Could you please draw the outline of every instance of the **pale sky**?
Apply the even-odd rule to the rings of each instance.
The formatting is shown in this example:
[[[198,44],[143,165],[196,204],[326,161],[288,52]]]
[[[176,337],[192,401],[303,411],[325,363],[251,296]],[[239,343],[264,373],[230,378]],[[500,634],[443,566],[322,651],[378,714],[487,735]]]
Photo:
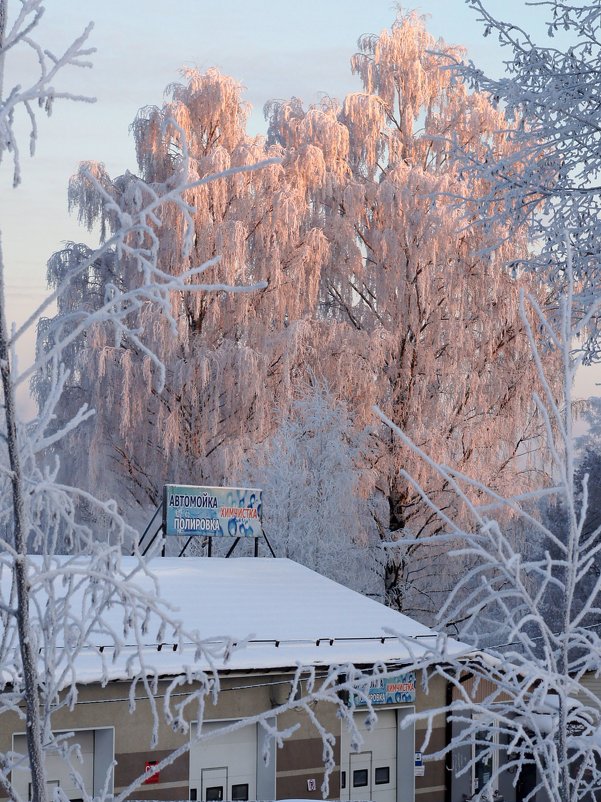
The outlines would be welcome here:
[[[96,104],[57,103],[50,120],[42,120],[36,158],[23,157],[23,185],[15,191],[11,189],[10,163],[0,165],[0,214],[9,296],[9,316],[21,322],[44,296],[46,259],[67,240],[92,241],[67,213],[67,181],[81,160],[103,161],[114,177],[127,169],[136,170],[132,138],[128,128],[140,106],[161,104],[165,86],[177,80],[181,66],[194,66],[202,70],[215,65],[246,86],[246,99],[254,106],[250,124],[253,134],[264,131],[262,108],[269,99],[298,96],[307,104],[317,101],[323,92],[340,98],[359,87],[358,79],[351,76],[349,61],[361,33],[378,33],[394,20],[396,4],[388,0],[220,0],[179,0],[171,4],[156,0],[49,0],[39,40],[56,52],[69,43],[92,20],[95,24],[89,43],[97,49],[92,70],[70,70],[60,87],[98,98]],[[422,0],[413,7],[430,16],[429,30],[449,43],[465,45],[472,60],[489,70],[501,73],[502,53],[493,38],[482,39],[480,26],[463,0]],[[490,9],[528,27],[541,15],[540,10],[526,8],[522,0],[490,0]],[[32,64],[21,57],[7,72],[5,91],[16,81],[24,84]],[[20,353],[21,362],[28,362],[32,351],[31,340]],[[25,395],[20,396],[23,410],[31,408]],[[22,138],[22,151],[27,152],[27,131]]]

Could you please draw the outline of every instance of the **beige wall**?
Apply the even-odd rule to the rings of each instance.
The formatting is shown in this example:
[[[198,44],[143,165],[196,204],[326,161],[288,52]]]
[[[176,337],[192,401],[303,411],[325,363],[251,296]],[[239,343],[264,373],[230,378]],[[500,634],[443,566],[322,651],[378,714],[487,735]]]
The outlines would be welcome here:
[[[433,761],[425,759],[424,764],[424,777],[415,777],[415,790],[416,802],[441,802],[444,798],[445,786],[447,779],[444,759]],[[444,748],[446,737],[446,720],[444,712],[434,717],[428,745],[424,749],[424,741],[427,729],[427,721],[416,721],[415,746],[416,750],[423,751],[426,758],[428,754],[434,753]],[[430,679],[426,693],[421,690],[419,676],[417,680],[417,689],[416,712],[418,713],[433,709],[443,709],[446,704],[446,683],[441,676],[435,676]]]
[[[601,676],[597,676],[593,673],[588,673],[583,676],[581,680],[581,685],[589,692],[596,696],[601,707]],[[584,694],[582,701],[586,704],[591,704],[591,699]]]
[[[156,748],[151,748],[152,718],[149,702],[142,698],[136,701],[136,710],[130,714],[128,698],[129,684],[116,682],[102,688],[95,686],[80,686],[78,700],[74,711],[60,710],[53,716],[53,726],[57,730],[115,727],[115,792],[120,792],[144,771],[146,761],[161,760],[173,751],[189,744],[189,735],[176,732],[164,723],[159,729],[159,740]],[[279,717],[278,724],[280,730],[297,723],[302,724],[276,754],[276,794],[278,798],[296,797],[321,799],[321,785],[324,775],[322,741],[306,714],[292,710]],[[289,694],[289,675],[266,674],[247,676],[227,676],[223,678],[217,705],[208,702],[204,712],[205,720],[237,719],[269,711],[283,702]],[[188,798],[189,757],[187,750],[169,766],[161,771],[159,784],[142,785],[133,795],[137,799],[180,800]],[[330,779],[330,799],[339,797],[340,723],[334,706],[321,703],[312,708],[319,720],[336,738],[334,757],[336,768]],[[443,798],[444,766],[442,761],[426,764],[424,778],[416,778],[416,798],[422,802]],[[431,684],[427,696],[418,686],[416,707],[418,711],[444,705],[444,683],[436,677]],[[0,751],[11,750],[13,732],[24,732],[24,726],[15,716],[11,722],[6,715],[0,735]],[[444,716],[436,718],[429,751],[440,749],[444,741]],[[425,725],[418,724],[416,731],[416,750],[421,746]],[[316,792],[307,790],[307,779],[316,779]],[[195,720],[199,714],[193,705],[189,707],[190,720]],[[158,705],[162,705],[165,684],[159,688]]]

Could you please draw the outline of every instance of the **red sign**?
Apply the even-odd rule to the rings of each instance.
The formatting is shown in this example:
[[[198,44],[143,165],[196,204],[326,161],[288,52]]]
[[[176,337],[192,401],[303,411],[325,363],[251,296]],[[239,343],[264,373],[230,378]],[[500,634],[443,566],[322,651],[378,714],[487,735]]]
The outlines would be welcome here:
[[[160,782],[160,772],[158,771],[153,774],[145,779],[143,784],[155,784]],[[151,761],[146,761],[145,766],[145,772],[148,776],[152,772],[158,761],[153,760]]]

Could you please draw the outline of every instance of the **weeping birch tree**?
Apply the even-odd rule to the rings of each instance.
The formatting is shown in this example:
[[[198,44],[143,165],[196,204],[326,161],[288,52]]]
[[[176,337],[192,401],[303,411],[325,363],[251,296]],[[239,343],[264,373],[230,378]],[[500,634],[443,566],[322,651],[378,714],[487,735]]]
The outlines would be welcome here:
[[[274,156],[280,161],[258,172],[237,174],[197,187],[184,197],[194,208],[195,235],[190,250],[184,253],[185,214],[174,204],[164,211],[168,234],[159,245],[158,264],[165,274],[178,277],[191,265],[221,255],[219,266],[206,272],[207,280],[266,282],[266,289],[235,301],[224,295],[173,295],[174,339],[166,316],[157,316],[149,304],[136,310],[137,320],[150,334],[152,350],[161,354],[167,369],[163,391],[153,388],[149,357],[126,342],[114,343],[101,329],[72,340],[71,371],[56,424],[71,414],[85,394],[98,412],[94,427],[80,427],[70,441],[71,453],[95,456],[69,465],[85,484],[117,497],[123,511],[146,518],[166,480],[187,483],[231,483],[246,456],[258,450],[285,419],[308,372],[326,382],[334,397],[346,401],[358,432],[372,424],[361,495],[374,498],[373,532],[383,539],[411,537],[427,543],[438,522],[398,472],[411,456],[384,428],[374,428],[370,405],[377,403],[418,441],[431,443],[439,457],[475,471],[500,490],[526,480],[538,430],[529,390],[537,380],[517,310],[520,288],[535,281],[512,273],[505,264],[525,255],[525,241],[519,230],[495,252],[489,247],[505,233],[487,225],[474,213],[467,226],[452,200],[466,192],[465,177],[451,154],[456,144],[478,159],[489,150],[510,154],[512,146],[503,114],[482,94],[469,92],[465,82],[440,68],[447,58],[460,58],[463,51],[432,39],[418,15],[399,16],[390,30],[362,39],[352,65],[363,86],[340,103],[329,98],[305,110],[297,99],[267,104],[268,139],[248,136],[240,84],[212,69],[205,73],[184,71],[184,82],[170,86],[165,106],[142,108],[133,126],[140,173],[146,182],[170,182],[185,137],[195,178]],[[427,615],[438,605],[432,593],[432,549],[412,542],[391,558],[380,576],[390,604]],[[98,305],[106,287],[128,282],[108,248],[59,304],[59,316],[44,323],[39,342],[40,353],[51,346],[54,330],[70,326],[73,305]],[[70,187],[71,202],[84,222],[111,231],[111,219],[87,192],[87,183],[76,176]],[[96,165],[97,179],[113,204],[135,204],[135,179],[128,174],[112,182]],[[49,261],[49,279],[52,286],[87,254],[72,244]],[[455,504],[435,474],[419,476],[442,503]],[[44,375],[36,380],[40,404],[47,395]],[[483,179],[474,196],[486,195],[490,185]]]
[[[537,449],[537,427],[530,392],[537,380],[518,311],[519,292],[526,285],[505,264],[525,252],[523,234],[517,226],[512,239],[492,255],[488,247],[503,234],[478,216],[474,203],[467,214],[453,202],[463,191],[463,167],[453,156],[459,148],[476,161],[485,154],[512,154],[507,122],[485,94],[470,94],[463,80],[441,67],[465,52],[433,39],[415,14],[399,17],[389,32],[361,38],[351,67],[362,79],[363,91],[348,96],[340,109],[328,101],[305,113],[296,101],[270,105],[270,137],[286,145],[297,157],[320,148],[327,178],[311,194],[312,205],[319,210],[330,247],[322,281],[322,303],[328,318],[341,322],[370,341],[370,363],[378,365],[376,390],[379,406],[418,443],[426,443],[441,460],[478,473],[499,489],[525,482],[528,455]],[[390,557],[383,577],[389,602],[397,607],[426,613],[437,606],[431,588],[440,588],[438,551],[418,542],[437,532],[439,523],[399,473],[412,458],[400,443],[382,433],[374,439],[374,459],[379,472],[378,487],[388,501],[388,519],[383,523],[384,537],[412,540]],[[423,464],[411,467],[443,507],[455,500]],[[487,179],[469,189],[476,199],[489,190]]]

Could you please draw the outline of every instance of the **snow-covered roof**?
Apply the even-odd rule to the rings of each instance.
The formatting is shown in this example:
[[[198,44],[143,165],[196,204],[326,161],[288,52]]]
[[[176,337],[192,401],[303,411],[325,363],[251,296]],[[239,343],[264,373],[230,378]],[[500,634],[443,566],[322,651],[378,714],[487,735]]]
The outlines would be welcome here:
[[[201,634],[227,633],[236,637],[251,636],[248,654],[238,654],[234,660],[245,667],[293,666],[298,661],[305,663],[374,662],[378,660],[408,659],[409,652],[390,631],[409,637],[432,639],[435,635],[431,629],[410,618],[329,579],[291,560],[276,558],[189,558],[182,560],[165,558],[153,561],[152,569],[159,581],[164,596],[179,607],[184,624],[200,626]],[[199,620],[200,610],[207,610],[206,618]]]
[[[225,661],[220,655],[215,662],[216,668],[240,671],[290,668],[299,665],[372,664],[378,662],[406,662],[436,642],[436,633],[414,620],[288,559],[272,558],[191,558],[155,558],[148,563],[159,589],[159,595],[172,606],[171,617],[181,622],[183,630],[196,632],[214,646],[216,654],[228,637],[236,641],[249,640],[244,647],[233,649]],[[92,644],[76,658],[77,681],[85,683],[125,677],[132,674],[126,660],[132,655],[133,645],[123,647],[115,659],[110,635],[100,631],[91,635]],[[205,667],[205,657],[198,661],[193,645],[174,648],[168,630],[158,651],[157,625],[152,622],[143,636],[145,662],[162,675],[178,674],[184,669]],[[116,633],[122,627],[123,613],[118,604],[102,613]],[[456,656],[467,651],[466,646],[450,639],[446,649]],[[152,589],[150,578],[135,576],[136,584]],[[130,560],[132,572],[137,564],[134,558],[121,558],[121,566],[127,570]],[[405,638],[416,638],[410,645]]]

